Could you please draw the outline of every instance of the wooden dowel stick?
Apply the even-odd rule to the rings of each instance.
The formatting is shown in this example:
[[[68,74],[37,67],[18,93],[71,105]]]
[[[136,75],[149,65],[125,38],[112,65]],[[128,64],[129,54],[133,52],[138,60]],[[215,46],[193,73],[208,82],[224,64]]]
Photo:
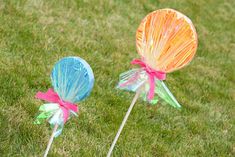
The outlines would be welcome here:
[[[47,157],[49,151],[53,141],[54,137],[54,135],[58,127],[58,124],[56,123],[53,129],[53,131],[47,146],[46,150],[44,154],[44,157]]]
[[[134,97],[130,106],[121,124],[117,133],[111,146],[107,155],[107,157],[110,157],[112,153],[113,149],[114,148],[117,141],[119,137],[126,122],[136,102],[139,96],[142,89],[142,86],[144,85],[141,85],[136,92],[135,97]]]

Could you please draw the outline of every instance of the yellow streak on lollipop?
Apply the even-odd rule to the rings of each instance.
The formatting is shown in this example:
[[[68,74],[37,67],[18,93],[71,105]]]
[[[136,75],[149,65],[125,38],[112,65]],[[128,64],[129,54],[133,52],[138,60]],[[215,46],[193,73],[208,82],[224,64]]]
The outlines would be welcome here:
[[[197,34],[195,29],[190,19],[181,13],[172,9],[161,9],[153,12],[147,15],[142,21],[136,32],[136,44],[138,53],[144,58],[145,63],[155,70],[166,72],[171,72],[178,69],[182,68],[190,62],[194,56],[196,52],[198,42],[197,39]]]

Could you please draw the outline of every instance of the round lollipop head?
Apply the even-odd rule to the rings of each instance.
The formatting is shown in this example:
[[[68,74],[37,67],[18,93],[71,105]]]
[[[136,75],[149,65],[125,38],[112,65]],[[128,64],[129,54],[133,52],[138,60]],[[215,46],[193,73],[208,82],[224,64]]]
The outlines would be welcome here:
[[[90,93],[93,87],[94,83],[94,77],[92,69],[86,61],[78,57],[65,57],[56,63],[52,71],[51,76],[52,84],[56,93],[59,95],[62,100],[67,101],[72,103],[76,103],[86,98]]]
[[[161,9],[153,12],[147,15],[142,21],[137,30],[136,35],[136,44],[138,53],[140,54],[146,64],[152,68],[159,71],[166,72],[171,72],[178,69],[182,68],[190,62],[194,56],[196,52],[198,40],[197,42],[197,36],[196,31],[190,19],[181,13],[172,9]]]

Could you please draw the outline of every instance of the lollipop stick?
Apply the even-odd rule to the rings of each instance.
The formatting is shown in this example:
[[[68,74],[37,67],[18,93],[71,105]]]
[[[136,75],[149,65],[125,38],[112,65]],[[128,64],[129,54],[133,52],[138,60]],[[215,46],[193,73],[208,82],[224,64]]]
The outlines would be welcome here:
[[[107,157],[110,157],[112,153],[114,147],[118,139],[125,124],[130,114],[132,109],[133,109],[134,105],[136,102],[139,96],[142,89],[142,86],[144,85],[141,85],[136,92],[135,97],[134,97],[130,106],[122,122],[118,131],[112,144],[107,155]]]
[[[58,124],[56,123],[53,130],[52,134],[48,143],[46,150],[44,154],[44,157],[47,157],[49,151],[54,138],[54,135],[58,127]]]

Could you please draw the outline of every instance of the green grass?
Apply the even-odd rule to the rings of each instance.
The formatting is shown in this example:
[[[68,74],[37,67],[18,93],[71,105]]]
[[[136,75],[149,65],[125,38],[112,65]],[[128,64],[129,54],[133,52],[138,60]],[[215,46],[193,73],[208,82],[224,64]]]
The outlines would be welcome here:
[[[45,91],[51,86],[50,79],[50,72],[55,62],[64,56],[79,56],[85,59],[92,66],[95,76],[95,86],[89,98],[79,104],[80,109],[79,118],[74,118],[68,121],[61,136],[55,139],[49,156],[53,157],[64,156],[105,156],[132,99],[135,94],[115,89],[119,74],[129,69],[131,60],[138,57],[135,46],[135,32],[142,18],[151,11],[162,8],[174,8],[191,18],[197,30],[199,39],[199,47],[196,56],[189,66],[181,70],[168,75],[166,83],[172,92],[183,106],[180,111],[161,103],[155,106],[148,106],[143,101],[139,100],[130,116],[113,153],[114,156],[170,156],[181,157],[188,156],[217,157],[235,156],[235,69],[235,8],[235,0],[224,1],[220,0],[203,0],[191,1],[181,0],[167,1],[163,0],[117,1],[78,1],[72,0],[68,2],[63,2],[59,0],[0,0],[0,156],[42,156],[46,146],[52,130],[47,123],[40,125],[33,125],[39,107],[43,102],[33,98],[37,91]]]

